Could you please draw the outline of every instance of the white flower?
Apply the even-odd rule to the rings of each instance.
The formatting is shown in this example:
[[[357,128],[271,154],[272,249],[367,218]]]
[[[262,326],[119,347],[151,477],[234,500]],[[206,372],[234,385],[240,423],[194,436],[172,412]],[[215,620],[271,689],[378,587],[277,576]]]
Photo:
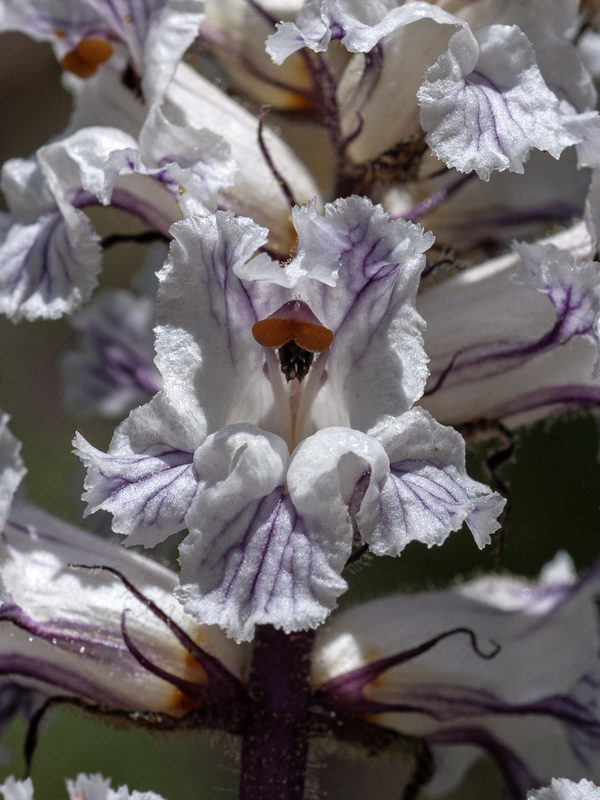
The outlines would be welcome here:
[[[84,78],[94,74],[99,65],[112,58],[115,46],[118,50],[124,45],[124,53],[117,53],[122,68],[129,60],[141,79],[144,96],[149,103],[161,100],[180,60],[197,35],[204,11],[204,0],[150,0],[143,2],[136,0],[15,0],[7,0],[0,9],[0,30],[18,30],[38,40],[52,42],[64,68]]]
[[[376,554],[397,555],[413,539],[436,546],[466,521],[480,547],[487,543],[504,502],[465,474],[463,439],[411,405],[421,396],[426,370],[420,332],[423,324],[413,308],[419,276],[431,238],[411,223],[390,220],[381,208],[355,196],[327,206],[321,217],[313,205],[294,209],[293,221],[299,236],[296,256],[283,268],[263,254],[250,258],[265,241],[265,232],[249,220],[218,213],[211,218],[191,218],[171,228],[175,241],[160,279],[156,362],[163,379],[163,390],[118,428],[106,455],[78,437],[77,448],[88,469],[85,498],[91,512],[103,507],[114,515],[114,529],[128,536],[127,543],[152,546],[186,526],[190,533],[181,548],[182,582],[176,594],[196,619],[220,625],[237,639],[251,638],[255,624],[271,623],[287,632],[316,626],[325,618],[346,586],[340,574],[356,540],[363,539]]]
[[[190,69],[181,66],[169,92],[164,113],[153,107],[139,131],[135,114],[125,117],[127,131],[97,124],[105,111],[114,119],[109,80],[79,93],[79,121],[87,125],[40,149],[32,160],[12,159],[3,166],[2,186],[11,214],[0,214],[0,310],[13,320],[57,317],[75,310],[92,295],[101,266],[101,252],[94,228],[82,209],[102,203],[126,211],[166,237],[170,224],[191,214],[206,214],[220,206],[249,214],[270,228],[270,247],[277,251],[290,249],[290,204],[262,151],[258,139],[258,122],[252,115]],[[316,185],[302,164],[272,131],[263,131],[264,146],[298,201],[305,202],[319,195]],[[226,132],[226,138],[211,131],[213,126]]]
[[[598,800],[600,797],[600,789],[596,784],[584,779],[576,783],[566,779],[552,779],[550,786],[537,790],[529,792],[527,796],[527,800]]]
[[[22,502],[15,502],[0,538],[0,569],[2,634],[0,638],[0,673],[23,686],[48,694],[70,695],[110,711],[160,711],[176,718],[206,703],[218,703],[220,695],[229,701],[245,669],[244,648],[235,647],[217,628],[198,627],[173,597],[176,575],[163,567],[66,523]]]
[[[420,134],[422,128],[432,152],[449,166],[464,172],[476,171],[486,181],[493,170],[521,171],[532,149],[547,151],[557,158],[568,145],[577,145],[580,165],[595,165],[600,134],[600,118],[594,109],[595,95],[592,83],[566,33],[577,17],[573,3],[564,14],[557,3],[453,3],[454,15],[434,4],[416,0],[395,5],[385,2],[362,3],[355,0],[308,0],[301,9],[295,23],[283,22],[268,40],[267,49],[276,63],[281,63],[291,54],[306,46],[318,54],[327,51],[332,40],[339,40],[354,55],[345,68],[336,90],[345,155],[353,162],[369,161]],[[545,25],[537,24],[543,13]]]
[[[590,261],[590,241],[582,223],[542,243],[514,245],[515,252],[470,269],[419,295],[418,307],[428,323],[425,344],[430,359],[431,377],[422,404],[439,419],[449,424],[459,424],[482,418],[501,420],[513,427],[573,408],[585,408],[597,404],[600,397],[598,333],[600,302],[600,264]]]
[[[598,591],[598,566],[576,583],[570,558],[563,554],[545,568],[538,582],[493,576],[461,584],[449,590],[391,597],[366,603],[335,616],[318,634],[313,653],[313,682],[320,687],[323,704],[343,718],[362,718],[424,740],[433,751],[435,772],[428,792],[444,793],[457,783],[479,753],[486,752],[495,760],[503,776],[507,797],[518,800],[532,787],[545,785],[555,772],[575,778],[600,776],[600,718],[597,699],[600,671],[597,654],[599,640],[594,598]]]
[[[81,774],[74,780],[66,780],[66,784],[69,800],[163,800],[162,796],[150,791],[141,792],[137,791],[130,792],[127,786],[121,786],[116,790],[112,790],[110,780],[103,778],[100,774],[90,775]],[[31,777],[19,782],[10,775],[0,787],[0,792],[5,800],[34,800],[34,789]]]
[[[101,264],[101,254],[97,236],[90,221],[81,209],[90,205],[109,204],[129,212],[166,235],[171,223],[189,213],[206,213],[217,206],[217,189],[231,182],[235,168],[225,139],[205,129],[182,128],[172,124],[156,109],[148,118],[137,141],[129,134],[116,128],[94,127],[84,128],[39,150],[35,160],[12,159],[3,166],[2,185],[11,214],[4,217],[5,236],[0,241],[0,310],[13,319],[55,318],[72,311],[91,295]]]

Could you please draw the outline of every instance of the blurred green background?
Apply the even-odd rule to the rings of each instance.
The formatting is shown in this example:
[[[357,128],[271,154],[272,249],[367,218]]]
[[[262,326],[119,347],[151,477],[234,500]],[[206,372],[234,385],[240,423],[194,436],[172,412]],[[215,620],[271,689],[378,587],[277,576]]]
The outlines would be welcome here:
[[[595,420],[584,414],[528,429],[519,439],[516,457],[502,472],[511,485],[512,505],[506,549],[501,560],[501,569],[533,576],[562,547],[572,554],[578,568],[583,569],[597,558],[600,533],[598,442]],[[146,732],[118,730],[68,708],[51,713],[41,732],[33,770],[37,800],[63,796],[62,779],[82,771],[99,772],[112,776],[114,786],[124,783],[138,790],[154,789],[170,800],[198,797],[208,800],[236,797],[235,745],[202,733],[152,735]],[[77,428],[98,447],[106,445],[115,423],[71,419],[60,408],[59,356],[75,341],[69,325],[63,321],[13,324],[2,318],[0,322],[0,406],[12,416],[11,430],[23,443],[23,454],[29,473],[24,484],[31,500],[58,515],[81,525],[81,470],[69,444]],[[0,36],[0,107],[4,110],[0,147],[0,161],[13,156],[25,157],[62,129],[68,117],[71,99],[61,90],[59,70],[49,49],[18,35]],[[352,574],[352,588],[342,602],[354,602],[395,590],[432,588],[445,585],[457,576],[472,576],[493,567],[492,551],[478,551],[469,533],[455,534],[444,547],[429,551],[413,543],[399,559],[378,558]],[[112,249],[104,282],[126,285],[140,253],[133,247]],[[489,768],[478,766],[455,798],[498,797],[498,787]],[[19,776],[23,767],[20,751],[26,727],[20,720],[11,727],[5,742],[12,752],[12,762],[0,768],[0,778],[12,773]],[[353,788],[359,798],[373,788],[372,777],[355,767],[351,771]],[[398,795],[390,772],[389,785],[392,798]],[[346,787],[338,797],[351,798]],[[327,795],[337,800],[337,791]]]

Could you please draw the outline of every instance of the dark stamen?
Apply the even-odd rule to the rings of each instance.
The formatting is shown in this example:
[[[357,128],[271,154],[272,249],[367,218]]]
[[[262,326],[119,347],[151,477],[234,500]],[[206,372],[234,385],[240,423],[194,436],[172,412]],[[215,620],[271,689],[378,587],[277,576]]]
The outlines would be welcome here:
[[[295,379],[301,382],[308,373],[314,357],[314,353],[304,349],[297,344],[294,340],[290,340],[277,350],[277,353],[280,361],[281,369],[288,382]]]
[[[270,170],[279,186],[280,186],[291,210],[297,203],[289,185],[277,168],[274,163],[265,141],[264,140],[264,121],[266,114],[269,109],[267,105],[260,108],[258,119],[258,143],[262,154]]]
[[[136,98],[143,101],[143,94],[141,84],[141,80],[134,68],[131,62],[129,62],[126,67],[122,75],[121,80],[123,86],[133,93]]]

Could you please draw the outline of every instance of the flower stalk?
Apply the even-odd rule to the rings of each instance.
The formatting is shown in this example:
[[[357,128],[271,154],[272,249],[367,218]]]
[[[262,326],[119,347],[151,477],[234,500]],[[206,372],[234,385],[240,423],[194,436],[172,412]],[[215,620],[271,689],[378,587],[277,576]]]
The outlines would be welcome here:
[[[312,631],[287,634],[267,624],[257,628],[252,666],[248,688],[249,712],[247,724],[243,739],[240,800],[302,800],[304,793],[306,768],[308,752],[309,716],[311,697],[310,670],[310,657],[314,636]]]

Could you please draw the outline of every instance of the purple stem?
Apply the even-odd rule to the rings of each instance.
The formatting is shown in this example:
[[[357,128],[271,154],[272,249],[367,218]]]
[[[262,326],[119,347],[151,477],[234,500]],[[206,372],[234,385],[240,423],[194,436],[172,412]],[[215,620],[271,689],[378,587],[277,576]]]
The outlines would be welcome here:
[[[312,631],[288,634],[269,626],[261,626],[257,633],[248,690],[251,706],[244,734],[242,754],[240,800],[303,800],[308,749],[309,707],[311,698],[310,675],[310,656],[314,635]]]
[[[291,189],[289,185],[277,168],[274,163],[264,138],[264,122],[265,116],[268,110],[268,106],[261,106],[258,117],[258,143],[262,154],[277,184],[281,187],[282,191],[291,210],[297,204]]]

